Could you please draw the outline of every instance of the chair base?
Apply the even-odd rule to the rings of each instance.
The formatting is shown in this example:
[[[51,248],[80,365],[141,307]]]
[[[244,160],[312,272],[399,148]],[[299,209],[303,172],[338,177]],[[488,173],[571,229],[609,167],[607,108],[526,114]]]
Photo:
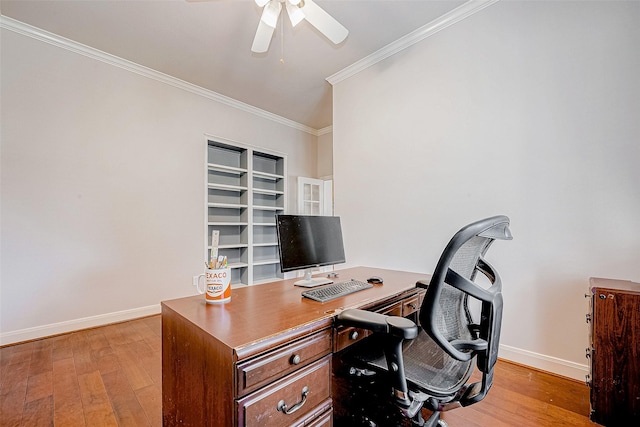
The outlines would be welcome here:
[[[339,390],[339,395],[346,397],[334,402],[334,427],[412,427],[419,426],[426,427],[447,426],[440,418],[440,412],[431,413],[427,410],[418,413],[414,419],[410,419],[403,416],[399,408],[393,404],[390,398],[391,385],[385,380],[386,376],[370,371],[365,374],[352,369],[348,364],[343,364],[341,360],[334,359],[334,371],[335,383]]]
[[[440,419],[440,412],[433,412],[430,417],[425,421],[420,411],[412,420],[413,426],[426,427],[434,427],[438,426],[441,427],[448,427],[448,424],[444,420]]]

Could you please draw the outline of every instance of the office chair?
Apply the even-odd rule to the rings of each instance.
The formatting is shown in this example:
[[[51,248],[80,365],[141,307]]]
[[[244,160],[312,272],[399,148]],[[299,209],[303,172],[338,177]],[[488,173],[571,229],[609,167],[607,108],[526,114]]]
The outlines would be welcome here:
[[[352,396],[354,401],[361,400],[367,404],[353,413],[349,424],[363,423],[368,426],[397,426],[405,423],[422,426],[447,426],[439,412],[476,403],[485,397],[493,382],[493,369],[497,359],[503,303],[500,278],[492,266],[483,259],[494,239],[510,240],[509,217],[496,216],[469,224],[456,233],[445,248],[429,283],[420,282],[416,285],[428,288],[419,312],[418,325],[409,319],[356,309],[345,310],[336,317],[339,324],[367,329],[374,332],[371,336],[348,349],[343,360],[348,360],[352,381],[361,381]],[[480,381],[468,384],[474,361],[482,376]],[[422,414],[422,407],[433,412],[425,422]],[[481,272],[488,280],[476,280],[476,272]],[[474,319],[472,312],[479,312],[479,319]]]

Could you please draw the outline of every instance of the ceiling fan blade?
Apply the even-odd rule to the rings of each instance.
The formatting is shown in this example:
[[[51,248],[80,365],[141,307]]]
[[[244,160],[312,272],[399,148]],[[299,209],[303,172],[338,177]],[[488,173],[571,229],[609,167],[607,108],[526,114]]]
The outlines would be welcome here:
[[[260,20],[254,39],[251,49],[252,52],[259,53],[263,53],[267,51],[269,47],[275,28],[268,25],[262,20]]]
[[[251,50],[256,53],[262,53],[268,50],[277,22],[278,17],[282,8],[281,3],[277,0],[271,0],[265,5],[254,39]]]
[[[330,15],[311,0],[305,0],[304,5],[300,8],[305,15],[305,19],[335,44],[341,43],[348,36],[348,30]]]
[[[286,10],[292,25],[294,27],[301,21],[305,18],[305,16],[301,9],[289,1],[286,1]]]
[[[263,10],[262,16],[261,17],[261,21],[270,26],[276,28],[278,18],[281,11],[282,7],[281,3],[277,0],[271,0],[266,5]]]

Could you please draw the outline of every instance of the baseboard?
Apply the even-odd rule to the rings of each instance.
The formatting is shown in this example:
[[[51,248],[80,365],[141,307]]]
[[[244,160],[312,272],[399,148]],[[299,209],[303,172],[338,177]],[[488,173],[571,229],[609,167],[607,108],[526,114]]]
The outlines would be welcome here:
[[[85,329],[157,314],[161,312],[161,306],[159,304],[77,319],[4,333],[0,333],[0,345],[7,345]],[[505,345],[500,345],[499,358],[580,381],[584,381],[589,371],[588,365],[581,364],[517,348]]]
[[[583,382],[589,373],[589,368],[587,364],[581,364],[537,353],[505,345],[500,345],[499,354],[500,358],[531,367],[573,379]]]
[[[159,304],[149,306],[109,313],[61,322],[13,331],[0,333],[0,345],[7,345],[46,337],[109,324],[157,314],[161,313],[161,306]]]

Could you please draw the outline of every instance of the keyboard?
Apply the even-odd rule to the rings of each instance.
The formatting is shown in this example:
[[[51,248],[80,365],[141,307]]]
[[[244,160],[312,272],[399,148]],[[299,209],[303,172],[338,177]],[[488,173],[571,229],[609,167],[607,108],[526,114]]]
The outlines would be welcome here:
[[[348,281],[335,283],[317,288],[303,291],[301,296],[321,302],[324,302],[339,298],[352,293],[371,288],[374,286],[368,283],[363,282],[352,279]]]

